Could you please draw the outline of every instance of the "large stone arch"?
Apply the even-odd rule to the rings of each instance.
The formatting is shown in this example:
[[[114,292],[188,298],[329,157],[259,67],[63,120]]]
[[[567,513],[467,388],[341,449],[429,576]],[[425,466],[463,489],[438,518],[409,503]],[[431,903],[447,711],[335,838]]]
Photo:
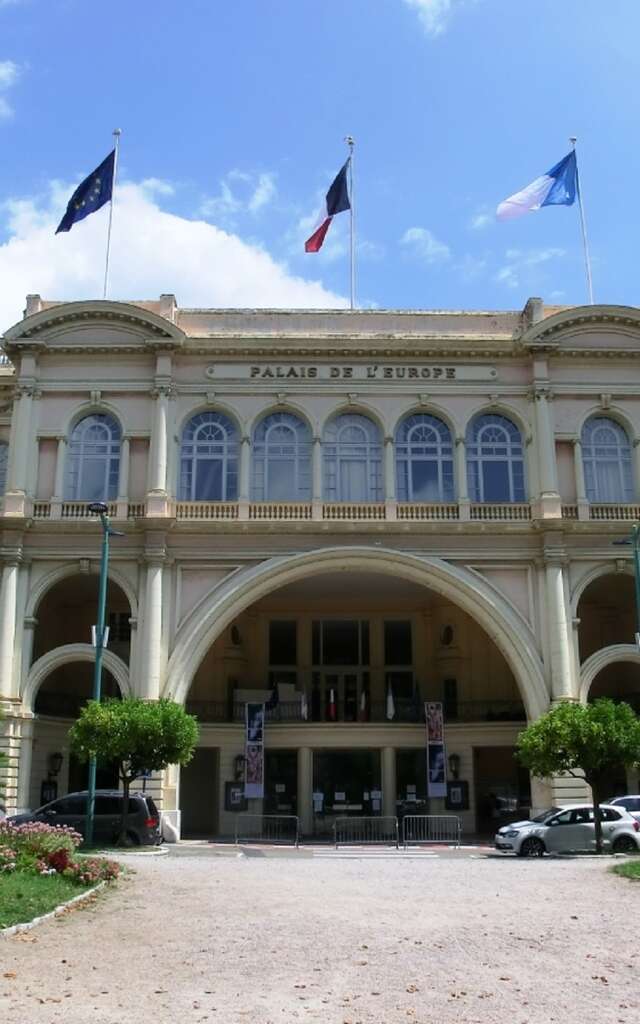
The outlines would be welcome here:
[[[76,643],[59,647],[45,654],[34,663],[27,678],[22,695],[23,711],[32,712],[39,687],[55,669],[71,663],[80,661],[91,662],[95,661],[95,649],[89,644]],[[117,683],[123,697],[131,695],[129,670],[124,662],[110,650],[104,650],[103,655],[103,666],[113,677]]]
[[[633,576],[633,565],[630,556],[628,561],[625,565],[623,569],[619,569],[615,562],[608,561],[596,566],[582,576],[574,585],[571,596],[571,610],[574,619],[577,615],[579,602],[584,594],[591,584],[601,577],[610,575],[613,576],[619,573]]]
[[[640,666],[640,652],[634,644],[615,644],[599,650],[590,656],[583,664],[580,675],[580,703],[587,703],[591,686],[599,673],[610,664],[617,662],[633,662]]]
[[[81,575],[81,570],[77,562],[71,562],[54,569],[44,575],[35,583],[29,595],[25,612],[26,617],[36,617],[38,607],[45,596],[56,584],[70,577]],[[111,564],[108,571],[108,579],[117,585],[123,592],[129,603],[132,618],[137,618],[138,611],[136,589],[128,578]],[[95,562],[89,566],[89,574],[98,576],[100,570],[99,559],[97,556]],[[98,590],[96,585],[96,606],[98,598]]]
[[[297,580],[330,572],[370,572],[388,574],[420,584],[448,598],[468,613],[479,623],[505,656],[515,676],[529,719],[533,721],[549,708],[549,696],[542,665],[533,634],[517,611],[487,582],[467,570],[435,557],[421,557],[384,548],[348,546],[324,548],[290,556],[274,558],[235,573],[194,609],[181,625],[168,666],[166,694],[181,702],[185,701],[195,672],[210,646],[243,610],[267,594]]]

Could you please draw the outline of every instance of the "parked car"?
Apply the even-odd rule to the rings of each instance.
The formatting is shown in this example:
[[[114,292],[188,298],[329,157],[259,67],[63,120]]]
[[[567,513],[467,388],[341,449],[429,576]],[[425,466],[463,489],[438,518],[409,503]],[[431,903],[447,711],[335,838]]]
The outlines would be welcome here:
[[[543,856],[545,852],[593,851],[595,847],[595,833],[593,805],[573,805],[566,807],[554,807],[529,820],[516,822],[500,828],[494,837],[497,850],[514,852],[518,856]],[[640,851],[640,823],[622,806],[600,805],[604,848],[616,852],[632,853]]]
[[[612,806],[620,806],[625,808],[636,820],[640,821],[640,795],[625,795],[610,799],[606,803]]]
[[[6,820],[16,824],[37,821],[49,824],[70,826],[84,835],[86,822],[87,791],[71,793],[51,802],[34,811],[11,816]],[[145,793],[130,793],[128,811],[126,819],[126,834],[129,845],[156,845],[161,842],[159,813],[152,798]],[[94,841],[111,845],[119,835],[123,796],[118,790],[97,790],[95,798]]]

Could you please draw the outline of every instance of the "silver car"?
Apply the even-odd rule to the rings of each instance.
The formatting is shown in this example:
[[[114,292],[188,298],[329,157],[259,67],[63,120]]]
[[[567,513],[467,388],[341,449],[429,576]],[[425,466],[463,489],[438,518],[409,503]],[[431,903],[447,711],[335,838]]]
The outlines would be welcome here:
[[[612,806],[624,807],[636,820],[640,821],[640,795],[625,795],[610,799],[606,802]]]
[[[543,856],[545,852],[557,853],[595,850],[595,833],[593,805],[572,805],[564,807],[554,807],[529,820],[516,822],[499,829],[495,837],[495,846],[499,851],[512,852],[519,856]],[[640,825],[623,806],[600,805],[604,849],[619,853],[640,853]]]

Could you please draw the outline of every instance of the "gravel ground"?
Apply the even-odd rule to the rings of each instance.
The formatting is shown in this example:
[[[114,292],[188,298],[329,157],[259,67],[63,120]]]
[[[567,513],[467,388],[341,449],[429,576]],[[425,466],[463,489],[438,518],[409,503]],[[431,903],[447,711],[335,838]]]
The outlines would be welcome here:
[[[596,859],[538,860],[405,857],[401,854],[363,859],[262,856],[256,850],[249,856],[176,856],[131,860],[135,873],[88,909],[69,913],[22,936],[0,940],[0,1019],[25,1024],[124,1024],[194,1024],[198,1022],[289,1024],[307,1021],[328,1024],[472,1024],[554,1024],[636,1024],[640,1018],[638,929],[640,886],[610,874]]]

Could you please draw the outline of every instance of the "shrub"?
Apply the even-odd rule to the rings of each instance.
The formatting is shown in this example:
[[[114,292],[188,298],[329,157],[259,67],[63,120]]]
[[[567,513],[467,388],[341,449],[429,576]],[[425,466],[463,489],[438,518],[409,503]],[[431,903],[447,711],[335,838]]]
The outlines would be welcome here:
[[[16,861],[17,855],[15,849],[8,846],[0,847],[0,874],[10,872],[16,870]]]
[[[47,860],[48,856],[64,849],[71,855],[82,841],[82,837],[78,832],[67,826],[54,826],[39,822],[32,822],[21,824],[11,824],[7,822],[0,822],[0,850],[8,846],[14,849],[19,854],[26,854]]]
[[[0,873],[18,871],[44,875],[58,873],[82,885],[91,885],[103,880],[108,881],[116,880],[120,872],[120,866],[115,862],[100,858],[74,858],[74,853],[82,841],[82,836],[68,826],[53,826],[36,822],[14,825],[3,821],[0,825]]]

